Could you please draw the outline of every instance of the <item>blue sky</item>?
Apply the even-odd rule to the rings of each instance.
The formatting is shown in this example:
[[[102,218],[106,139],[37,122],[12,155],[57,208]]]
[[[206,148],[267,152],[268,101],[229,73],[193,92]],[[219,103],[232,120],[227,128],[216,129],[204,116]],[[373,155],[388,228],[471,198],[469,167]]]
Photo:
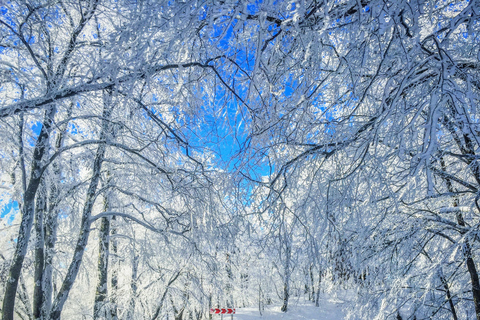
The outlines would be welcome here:
[[[12,211],[13,209],[13,212],[18,212],[19,209],[18,204],[18,203],[19,202],[10,200],[10,202],[3,206],[0,212],[0,218],[2,218],[2,219],[9,215]],[[12,214],[7,221],[7,224],[11,224],[14,218],[15,214]]]

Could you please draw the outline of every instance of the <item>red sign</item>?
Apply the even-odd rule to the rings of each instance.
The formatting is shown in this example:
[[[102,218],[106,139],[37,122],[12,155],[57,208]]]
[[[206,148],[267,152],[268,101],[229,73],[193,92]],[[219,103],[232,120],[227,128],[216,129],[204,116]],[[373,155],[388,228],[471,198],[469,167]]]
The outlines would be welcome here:
[[[224,309],[226,308],[219,309],[221,308],[218,308],[214,309],[210,309],[210,314],[235,314],[235,309],[230,308]]]

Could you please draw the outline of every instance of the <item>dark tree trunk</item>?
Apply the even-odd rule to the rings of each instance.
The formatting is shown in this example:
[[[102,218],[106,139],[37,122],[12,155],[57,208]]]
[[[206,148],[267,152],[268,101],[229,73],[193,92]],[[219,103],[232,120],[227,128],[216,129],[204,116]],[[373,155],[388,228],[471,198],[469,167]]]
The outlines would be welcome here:
[[[208,303],[209,309],[210,311],[213,307],[212,301],[213,297],[212,296],[212,292],[210,292],[208,298]],[[213,317],[211,313],[209,311],[209,318],[207,319],[212,320],[212,316]]]
[[[458,320],[458,319],[455,308],[452,298],[450,290],[447,281],[443,275],[440,275],[440,279],[444,288],[446,292],[446,294],[452,315],[454,320]]]
[[[315,305],[317,307],[319,307],[320,289],[322,277],[322,272],[323,271],[319,270],[319,274],[317,290],[316,294]]]
[[[174,319],[177,320],[182,320],[183,316],[184,308],[183,308],[179,311],[175,305],[173,300],[172,296],[170,296],[170,300],[172,307],[172,308],[174,312]]]
[[[284,273],[284,278],[283,299],[283,304],[281,308],[282,313],[283,312],[287,312],[288,310],[289,293],[291,266],[291,260],[290,262],[291,256],[291,248],[290,243],[287,243],[286,246],[285,259],[284,263],[285,263],[284,269],[285,275]]]
[[[47,319],[49,314],[52,302],[53,284],[52,285],[53,265],[53,258],[55,253],[54,251],[58,224],[57,219],[57,209],[49,209],[48,213],[45,218],[44,228],[45,246],[44,257],[43,286],[43,292],[44,296],[42,300],[43,301],[42,310],[42,318]]]
[[[43,277],[44,271],[44,229],[43,222],[46,210],[46,188],[45,183],[42,182],[38,192],[37,193],[37,202],[34,222],[36,238],[35,245],[35,261],[34,282],[33,305],[33,313],[34,319],[40,319],[42,315],[41,309],[42,309],[44,297]]]
[[[313,302],[315,302],[315,290],[314,281],[313,268],[313,264],[311,264],[309,270],[311,286],[311,296],[310,300]]]
[[[99,253],[97,266],[98,274],[98,279],[94,303],[94,319],[100,319],[105,318],[108,311],[105,307],[106,302],[108,302],[107,297],[108,262],[109,255],[110,217],[103,217],[101,220],[101,225],[99,233]],[[105,198],[104,207],[104,211],[108,211],[108,200],[109,199]]]
[[[472,286],[472,291],[477,320],[480,320],[480,283],[478,273],[474,262],[472,256],[471,248],[467,240],[464,246],[464,253],[466,257],[466,262],[468,270],[470,275]]]
[[[182,320],[183,318],[184,309],[183,308],[179,311],[181,312],[176,313],[174,317],[175,320]]]
[[[151,319],[152,320],[156,320],[159,316],[161,311],[168,292],[169,287],[175,282],[181,273],[181,271],[178,271],[175,275],[171,277],[166,287],[154,314]],[[211,307],[211,296],[210,294],[209,305],[209,311]]]
[[[34,206],[36,194],[43,174],[42,159],[47,150],[54,117],[56,109],[53,105],[48,110],[46,110],[41,130],[37,139],[33,155],[30,178],[23,197],[23,205],[21,209],[22,217],[20,225],[16,247],[12,261],[9,270],[8,280],[5,286],[2,311],[2,320],[14,320],[15,301],[16,293],[24,259],[27,252],[28,243],[30,238],[34,215],[35,210]]]

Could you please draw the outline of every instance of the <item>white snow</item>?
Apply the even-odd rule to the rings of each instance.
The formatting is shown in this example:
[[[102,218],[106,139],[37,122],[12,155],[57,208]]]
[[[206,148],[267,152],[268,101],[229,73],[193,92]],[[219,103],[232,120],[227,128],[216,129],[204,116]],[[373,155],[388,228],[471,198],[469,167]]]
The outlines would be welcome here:
[[[313,303],[293,303],[289,305],[288,313],[284,313],[280,311],[281,306],[279,305],[266,306],[262,316],[260,316],[258,308],[237,308],[236,313],[233,317],[234,320],[255,320],[259,319],[266,320],[274,320],[278,319],[291,320],[344,320],[344,314],[342,310],[344,305],[344,301],[332,297],[321,299],[319,307],[315,307]],[[224,320],[229,320],[231,319],[230,315],[224,315]],[[213,320],[221,319],[220,315],[214,315]]]

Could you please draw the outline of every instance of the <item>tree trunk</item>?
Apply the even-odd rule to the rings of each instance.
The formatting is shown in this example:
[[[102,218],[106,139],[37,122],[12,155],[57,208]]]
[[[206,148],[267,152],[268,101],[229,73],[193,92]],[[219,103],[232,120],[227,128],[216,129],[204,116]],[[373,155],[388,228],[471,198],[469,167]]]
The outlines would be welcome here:
[[[233,294],[233,276],[231,258],[229,253],[226,253],[226,271],[228,279],[228,282],[226,286],[226,294],[227,298],[226,305],[227,303],[227,308],[232,308],[234,307]]]
[[[64,305],[68,297],[70,291],[77,276],[86,246],[87,245],[90,232],[91,223],[90,219],[96,196],[96,192],[100,178],[101,170],[102,165],[106,150],[106,144],[100,144],[97,149],[96,155],[94,160],[92,177],[90,183],[87,193],[82,215],[80,231],[72,260],[70,264],[65,278],[59,292],[54,301],[50,314],[50,320],[59,320]],[[109,132],[109,121],[112,110],[111,102],[109,98],[104,107],[102,125],[100,136],[100,140],[106,140]]]
[[[33,319],[33,313],[31,309],[31,304],[28,296],[28,292],[25,283],[24,278],[21,274],[20,277],[20,287],[18,291],[18,297],[22,303],[25,309],[25,312],[28,317],[28,319]],[[18,309],[17,311],[16,309],[17,313],[18,315]]]
[[[470,275],[472,286],[472,291],[477,320],[480,320],[480,283],[478,273],[474,262],[472,256],[471,248],[468,241],[466,241],[464,247],[464,254],[466,257],[466,262],[468,270]]]
[[[135,246],[133,246],[133,252],[132,267],[131,284],[130,282],[131,290],[131,297],[129,305],[129,309],[127,318],[132,319],[135,313],[136,300],[137,294],[137,282],[138,272],[139,256],[135,251]]]
[[[42,318],[47,319],[49,314],[52,302],[53,286],[52,282],[53,270],[53,258],[55,253],[54,250],[56,239],[58,223],[57,218],[57,209],[53,208],[54,209],[49,209],[47,216],[45,218],[44,228],[45,246],[44,257],[43,286],[43,293],[44,295],[42,309]]]
[[[323,271],[319,270],[319,276],[317,289],[315,302],[315,306],[318,307],[319,307],[320,289],[322,277],[322,272]]]
[[[258,301],[259,313],[261,317],[263,314],[263,306],[262,291],[260,283],[258,286]]]
[[[45,213],[43,226],[44,244],[44,263],[42,279],[42,286],[43,294],[41,310],[41,319],[48,319],[49,314],[52,302],[53,287],[52,282],[54,249],[56,240],[58,223],[57,219],[58,215],[58,205],[60,201],[60,191],[57,184],[61,182],[61,170],[59,165],[55,160],[52,164],[53,179],[50,183],[48,199],[48,209]],[[54,148],[58,151],[63,145],[66,131],[69,123],[67,122],[61,126]],[[70,103],[67,113],[66,119],[70,119],[72,113],[73,103]]]
[[[475,310],[477,320],[480,320],[480,283],[478,273],[475,264],[473,260],[471,248],[468,239],[465,239],[463,249],[463,253],[466,259],[466,263],[467,267],[471,280],[472,291],[473,299]],[[460,210],[456,214],[457,222],[460,226],[465,227],[466,225],[462,214]],[[445,181],[449,192],[454,193],[455,191],[451,182],[449,178],[443,178]],[[443,170],[445,171],[446,167],[445,163],[442,158],[440,161]],[[458,200],[454,199],[453,207],[458,207]]]
[[[211,320],[212,320],[213,315],[210,312],[210,311],[213,307],[212,301],[213,299],[211,290],[208,297],[208,305],[209,311],[209,315],[208,319]]]
[[[311,289],[311,299],[309,299],[313,302],[315,302],[315,290],[314,281],[313,268],[313,264],[311,264],[309,270],[310,275]]]
[[[43,305],[44,295],[44,284],[43,280],[44,268],[44,229],[43,222],[46,210],[46,187],[43,181],[37,193],[37,201],[34,221],[36,238],[35,245],[35,260],[34,283],[33,306],[33,313],[34,319],[41,319],[41,310]]]
[[[287,312],[288,310],[289,291],[288,285],[285,281],[284,285],[283,300],[283,304],[281,308],[282,313],[283,312]]]
[[[27,251],[28,243],[30,238],[32,226],[34,218],[34,204],[36,195],[43,173],[42,160],[47,149],[53,121],[56,110],[55,106],[51,106],[45,113],[44,118],[40,132],[36,142],[31,165],[31,171],[30,178],[23,197],[23,205],[21,209],[22,217],[18,234],[17,244],[9,271],[8,280],[6,283],[3,301],[2,314],[2,320],[14,320],[15,299],[22,267]]]
[[[458,319],[455,308],[452,298],[449,288],[448,283],[443,274],[440,274],[440,279],[443,285],[446,292],[446,294],[452,315],[454,320],[458,320]]]
[[[151,320],[156,320],[160,314],[162,308],[168,292],[169,288],[173,283],[173,282],[177,280],[177,279],[181,273],[181,271],[178,271],[175,275],[170,278],[169,282],[168,282],[158,306]],[[211,307],[211,294],[210,296],[209,305],[209,310]]]
[[[290,269],[291,249],[290,244],[287,244],[285,256],[285,268],[284,272],[285,272],[284,278],[283,303],[281,310],[283,312],[287,312],[288,310],[289,293],[290,277]]]
[[[116,234],[116,228],[115,224],[116,220],[116,216],[112,216],[111,221],[111,243],[113,255],[112,258],[112,263],[113,267],[112,270],[111,283],[110,306],[110,316],[111,320],[118,320],[117,309],[117,305],[118,283],[118,271],[119,265],[118,267],[119,262],[117,254],[118,254],[118,246],[117,241],[114,237]]]
[[[106,302],[108,302],[107,297],[108,264],[109,254],[109,249],[110,217],[103,217],[101,220],[101,225],[99,233],[99,253],[97,266],[98,274],[98,279],[94,303],[94,312],[93,319],[105,319],[108,311],[105,307]],[[104,202],[104,211],[108,211],[108,199],[109,198],[105,197]]]

